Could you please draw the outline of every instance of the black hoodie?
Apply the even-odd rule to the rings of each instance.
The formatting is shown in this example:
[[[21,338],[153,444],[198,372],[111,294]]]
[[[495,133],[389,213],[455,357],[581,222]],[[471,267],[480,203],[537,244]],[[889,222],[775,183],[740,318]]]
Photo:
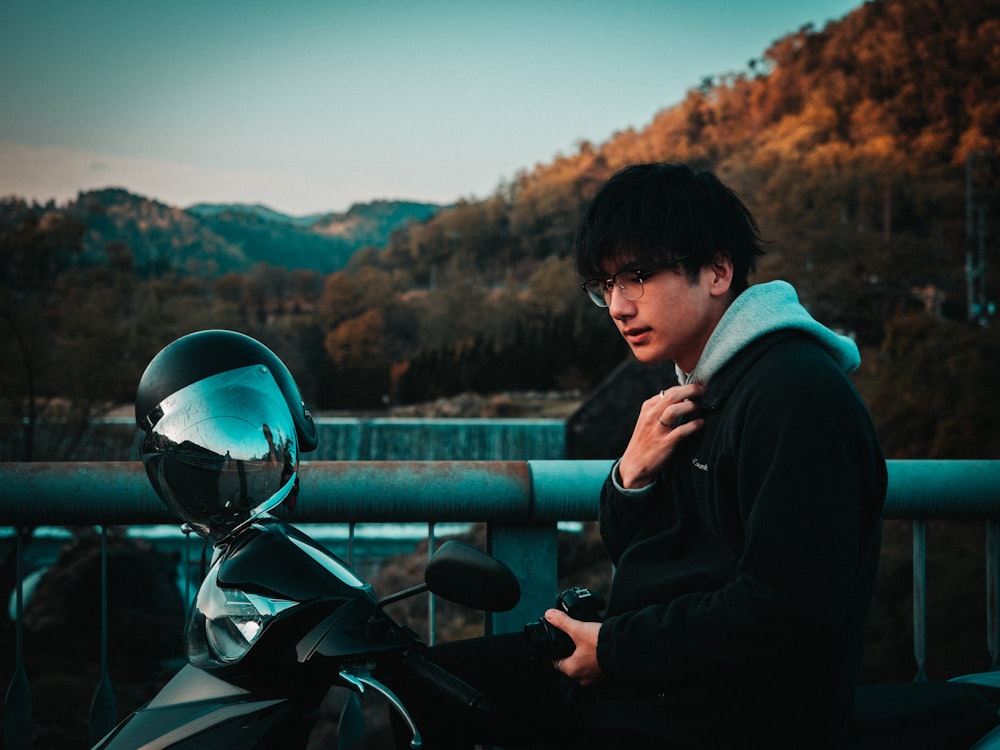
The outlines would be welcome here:
[[[886,464],[868,412],[844,372],[858,365],[854,344],[807,318],[787,284],[777,282],[745,291],[719,324],[693,375],[708,386],[700,401],[705,427],[680,445],[657,483],[639,492],[622,491],[610,476],[602,492],[600,530],[617,569],[596,653],[606,680],[596,688],[570,687],[572,705],[588,725],[639,731],[672,748],[834,748],[851,705],[860,657],[863,623],[874,583],[880,544],[881,511],[886,491]],[[714,351],[712,368],[701,367]]]

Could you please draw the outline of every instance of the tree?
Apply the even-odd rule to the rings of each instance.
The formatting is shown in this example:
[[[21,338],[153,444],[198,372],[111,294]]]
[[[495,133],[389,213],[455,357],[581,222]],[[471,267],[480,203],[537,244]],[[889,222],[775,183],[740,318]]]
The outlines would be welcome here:
[[[324,347],[333,365],[333,372],[327,396],[328,402],[339,407],[368,408],[381,406],[390,391],[390,363],[383,349],[384,318],[378,310],[371,309],[342,323],[326,335]]]
[[[20,432],[21,441],[13,458],[29,461],[34,457],[37,421],[58,396],[57,379],[60,373],[59,326],[60,301],[58,295],[60,277],[81,251],[84,225],[63,215],[21,202],[3,203],[3,220],[0,228],[0,373],[3,415],[12,421],[11,428]]]

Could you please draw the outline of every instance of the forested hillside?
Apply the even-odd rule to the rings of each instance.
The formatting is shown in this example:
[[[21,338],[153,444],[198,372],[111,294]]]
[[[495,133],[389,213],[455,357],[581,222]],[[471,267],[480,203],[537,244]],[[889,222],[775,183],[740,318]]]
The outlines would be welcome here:
[[[858,337],[867,363],[856,378],[877,417],[890,455],[916,457],[999,457],[1000,439],[991,427],[999,415],[988,395],[999,362],[997,324],[988,312],[1000,281],[995,241],[999,213],[997,148],[1000,143],[1000,0],[875,0],[822,29],[807,27],[776,41],[745,69],[694,81],[686,98],[600,144],[580,143],[574,152],[514,174],[486,198],[464,200],[353,254],[347,267],[333,273],[265,262],[247,271],[227,264],[235,252],[203,221],[204,234],[171,236],[172,255],[152,264],[140,236],[103,244],[95,258],[91,220],[72,211],[13,202],[1,204],[3,408],[8,416],[29,418],[55,404],[85,414],[114,401],[128,402],[142,366],[164,343],[189,330],[217,326],[237,328],[260,338],[278,351],[300,378],[309,402],[320,409],[369,407],[425,400],[466,390],[591,389],[628,354],[604,314],[588,304],[579,289],[570,258],[574,228],[586,202],[609,175],[626,164],[650,160],[685,161],[712,169],[734,186],[757,215],[770,247],[757,280],[781,277],[794,283],[816,318]]]
[[[548,259],[566,257],[580,211],[599,184],[622,165],[647,160],[684,161],[710,167],[735,187],[755,211],[772,246],[763,276],[793,276],[818,315],[860,335],[867,344],[881,341],[883,320],[897,307],[911,303],[913,286],[933,285],[959,318],[965,309],[966,165],[972,156],[988,191],[978,195],[992,221],[997,220],[996,165],[992,162],[1000,120],[1000,2],[917,0],[902,2],[872,2],[820,31],[807,27],[776,42],[744,71],[702,81],[680,104],[661,111],[643,130],[625,130],[603,145],[581,143],[578,152],[522,173],[483,203],[460,206],[397,236],[378,259],[384,268],[407,267],[415,278],[425,280],[436,270],[479,268],[494,283]]]
[[[461,205],[396,235],[385,250],[356,260],[370,274],[376,267],[389,274],[405,267],[416,282],[458,282],[473,268],[492,285],[513,277],[526,279],[543,267],[567,297],[551,289],[534,300],[548,320],[569,315],[572,273],[568,256],[577,219],[596,188],[622,165],[649,160],[684,161],[713,169],[738,190],[756,214],[771,245],[757,280],[781,277],[793,281],[814,316],[857,337],[867,354],[857,380],[880,420],[889,452],[896,456],[999,456],[1000,443],[989,426],[996,415],[981,397],[990,391],[1000,359],[1000,340],[988,311],[998,292],[1000,256],[995,247],[1000,210],[997,155],[1000,116],[1000,2],[907,0],[870,3],[820,30],[808,26],[777,41],[743,71],[702,80],[680,104],[660,111],[644,129],[625,129],[603,144],[580,143],[577,152],[522,172],[486,201]],[[573,325],[582,339],[589,320],[585,309]]]

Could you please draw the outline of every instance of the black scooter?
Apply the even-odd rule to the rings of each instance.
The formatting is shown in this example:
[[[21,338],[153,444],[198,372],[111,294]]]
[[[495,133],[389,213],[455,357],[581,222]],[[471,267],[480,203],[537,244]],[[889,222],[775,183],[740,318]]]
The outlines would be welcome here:
[[[321,705],[332,685],[350,689],[337,726],[337,748],[345,749],[365,747],[365,723],[358,698],[372,691],[382,696],[411,734],[410,747],[422,747],[420,728],[388,684],[402,671],[440,699],[441,711],[488,712],[488,702],[478,691],[423,657],[424,645],[414,632],[389,618],[384,606],[426,591],[453,602],[485,611],[506,611],[517,604],[521,593],[516,577],[503,562],[458,541],[446,541],[429,560],[423,583],[379,600],[372,587],[347,564],[293,526],[266,515],[217,544],[210,570],[202,583],[188,621],[185,638],[188,662],[151,701],[122,722],[95,746],[94,750],[133,750],[137,748],[236,749],[307,747]],[[848,737],[848,750],[949,750],[1000,750],[1000,671],[950,680],[860,687]]]
[[[388,683],[403,670],[440,699],[441,711],[488,712],[488,702],[479,692],[423,657],[424,645],[414,632],[388,617],[385,606],[428,590],[444,599],[485,611],[505,611],[515,606],[521,595],[517,579],[503,562],[458,541],[446,541],[428,561],[424,583],[379,600],[371,585],[344,562],[296,528],[266,515],[216,546],[212,565],[198,592],[186,629],[187,663],[150,702],[129,716],[96,745],[94,750],[133,750],[137,748],[234,749],[307,747],[321,704],[333,685],[350,689],[337,726],[337,748],[345,749],[365,747],[364,718],[358,698],[372,691],[382,696],[411,734],[410,747],[422,747],[421,730]],[[1000,673],[993,672],[942,681],[860,687],[847,745],[850,750],[944,749],[1000,750],[1000,730],[997,719]]]
[[[411,731],[411,748],[423,745],[419,728],[382,676],[403,671],[441,699],[442,710],[482,712],[489,710],[483,695],[423,657],[423,644],[413,631],[393,621],[383,610],[386,605],[428,590],[444,599],[484,611],[507,611],[521,598],[518,580],[505,564],[459,541],[446,541],[428,561],[424,583],[378,601],[370,584],[345,563],[296,528],[271,517],[262,517],[217,545],[210,571],[201,585],[187,625],[185,639],[188,662],[151,701],[122,722],[95,746],[95,750],[134,750],[138,748],[287,749],[307,746],[320,706],[331,687],[338,684],[351,690],[339,719],[337,748],[364,747],[364,722],[358,698],[373,690],[384,698]]]

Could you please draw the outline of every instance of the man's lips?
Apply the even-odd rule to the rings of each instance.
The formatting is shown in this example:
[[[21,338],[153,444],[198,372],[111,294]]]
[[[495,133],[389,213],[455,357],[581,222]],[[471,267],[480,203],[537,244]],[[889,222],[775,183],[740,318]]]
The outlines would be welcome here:
[[[646,327],[633,327],[624,329],[621,332],[626,341],[630,344],[639,344],[644,342],[649,336],[651,329]]]

